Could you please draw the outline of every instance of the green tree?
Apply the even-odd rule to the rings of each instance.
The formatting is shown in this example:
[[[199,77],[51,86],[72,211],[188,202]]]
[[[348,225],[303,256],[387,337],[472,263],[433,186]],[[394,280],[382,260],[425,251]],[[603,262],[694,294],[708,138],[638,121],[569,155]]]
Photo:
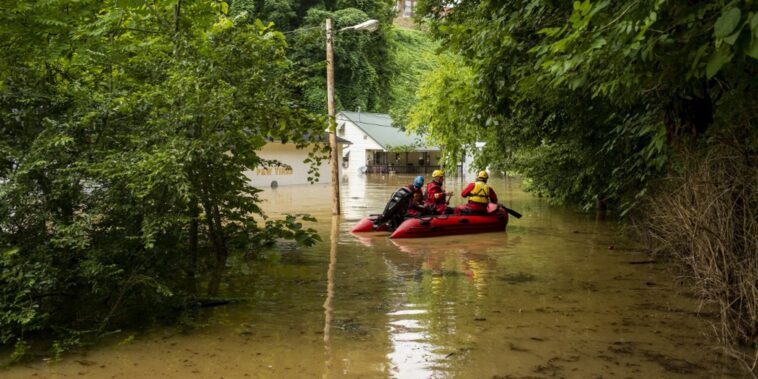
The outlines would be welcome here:
[[[68,342],[77,342],[77,336],[96,336],[109,325],[127,323],[137,314],[156,317],[197,295],[196,282],[208,280],[208,293],[215,294],[229,253],[257,251],[272,246],[277,238],[293,239],[307,246],[319,238],[312,229],[304,228],[301,217],[291,216],[283,220],[268,220],[258,206],[257,190],[249,185],[241,172],[262,162],[255,152],[270,138],[294,141],[305,148],[305,135],[322,131],[324,120],[305,111],[291,91],[294,81],[284,36],[258,21],[228,18],[226,2],[186,2],[179,0],[147,4],[116,1],[98,2],[11,2],[0,13],[3,56],[0,66],[4,79],[0,92],[0,280],[0,344],[22,341],[36,331],[86,330],[86,334],[69,334]]]
[[[359,110],[371,112],[387,112],[391,103],[391,87],[389,79],[394,72],[395,67],[388,41],[388,24],[383,24],[376,32],[370,32],[347,30],[339,33],[339,29],[357,24],[370,19],[369,15],[357,8],[344,8],[332,12],[319,9],[310,9],[300,29],[293,31],[291,57],[300,69],[304,79],[299,88],[310,110],[320,112],[326,108],[325,47],[325,35],[324,26],[326,18],[332,18],[335,32],[333,47],[334,51],[335,89],[335,106],[337,110]]]
[[[396,69],[391,77],[392,102],[390,106],[390,112],[394,124],[404,129],[407,124],[406,114],[417,101],[416,92],[421,88],[421,80],[427,73],[440,65],[439,58],[436,53],[438,46],[427,33],[417,30],[413,30],[400,27],[395,27],[392,31],[390,41],[393,54],[395,58]]]
[[[454,105],[467,116],[466,128],[477,132],[459,134],[441,133],[444,145],[470,144],[475,138],[488,143],[482,155],[493,166],[528,172],[536,188],[556,199],[572,199],[588,206],[609,202],[625,210],[631,209],[646,192],[649,180],[660,175],[669,162],[673,147],[695,141],[714,126],[715,114],[754,105],[755,77],[756,16],[750,1],[697,3],[685,2],[637,1],[627,4],[607,1],[561,2],[527,0],[514,2],[491,1],[477,2],[424,1],[419,5],[422,17],[429,21],[433,33],[449,51],[459,55],[475,75],[466,88],[470,95],[465,103]],[[751,123],[744,119],[736,123],[716,123],[712,136],[727,130],[743,129]],[[422,127],[429,119],[417,118],[411,121],[411,127]],[[558,180],[557,174],[582,180]],[[560,171],[543,169],[547,167],[563,167]],[[445,103],[444,94],[440,94],[439,101]],[[718,100],[730,98],[729,104]]]
[[[273,0],[237,0],[232,2],[232,12],[248,11],[248,17],[274,23],[274,27],[285,32],[290,44],[288,56],[296,66],[300,75],[297,81],[297,90],[304,99],[307,109],[317,113],[325,113],[326,106],[325,51],[325,18],[333,18],[335,32],[334,45],[335,67],[335,104],[337,110],[358,110],[374,112],[388,112],[394,98],[390,81],[399,72],[391,46],[393,7],[394,2],[386,0],[357,0],[316,1]],[[340,28],[363,22],[373,18],[380,22],[380,29],[374,32],[349,31],[339,32]]]

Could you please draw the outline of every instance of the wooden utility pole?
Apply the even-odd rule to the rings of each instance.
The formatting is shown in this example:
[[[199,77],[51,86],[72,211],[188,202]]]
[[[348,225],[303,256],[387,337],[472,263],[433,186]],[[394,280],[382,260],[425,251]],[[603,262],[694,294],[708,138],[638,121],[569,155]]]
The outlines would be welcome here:
[[[327,98],[328,118],[329,142],[331,151],[330,155],[332,190],[332,214],[337,215],[341,214],[340,205],[339,172],[338,151],[337,146],[334,101],[334,73],[333,50],[333,39],[332,22],[331,18],[326,18],[326,50],[327,72]]]

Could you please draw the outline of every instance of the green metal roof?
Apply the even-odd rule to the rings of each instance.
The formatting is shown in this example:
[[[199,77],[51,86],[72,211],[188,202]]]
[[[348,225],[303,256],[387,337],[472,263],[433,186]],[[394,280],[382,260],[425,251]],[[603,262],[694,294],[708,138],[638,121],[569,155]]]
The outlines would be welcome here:
[[[416,134],[410,135],[403,131],[397,128],[392,126],[392,120],[389,114],[342,111],[341,114],[356,125],[380,145],[383,149],[388,150],[393,147],[408,146],[414,146],[413,151],[438,151],[440,148],[433,146],[428,146],[422,136]]]

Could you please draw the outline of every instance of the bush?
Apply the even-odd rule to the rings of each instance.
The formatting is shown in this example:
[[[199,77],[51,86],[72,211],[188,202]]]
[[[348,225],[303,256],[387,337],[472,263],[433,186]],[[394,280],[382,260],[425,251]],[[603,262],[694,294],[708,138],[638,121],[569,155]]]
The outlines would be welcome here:
[[[684,277],[690,281],[705,302],[716,304],[720,311],[720,325],[714,325],[718,338],[755,371],[758,354],[754,357],[736,347],[741,344],[756,348],[758,343],[758,191],[758,167],[755,153],[743,148],[723,144],[705,153],[685,153],[683,169],[665,179],[662,189],[652,196],[647,206],[649,236],[658,244],[659,252],[670,255]]]

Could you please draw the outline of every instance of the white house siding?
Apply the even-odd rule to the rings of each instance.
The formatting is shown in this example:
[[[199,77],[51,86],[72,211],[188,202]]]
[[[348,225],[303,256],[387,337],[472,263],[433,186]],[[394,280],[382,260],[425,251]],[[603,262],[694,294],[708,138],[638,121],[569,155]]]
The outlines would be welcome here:
[[[303,162],[308,156],[309,149],[298,150],[294,144],[288,143],[272,142],[265,145],[258,153],[261,158],[271,160],[276,160],[291,167],[288,168],[284,167],[258,167],[248,170],[244,173],[250,180],[252,185],[259,188],[272,187],[272,182],[276,181],[277,185],[285,185],[308,184],[308,177],[309,165]],[[320,176],[317,183],[330,183],[330,168],[328,160],[323,160],[319,168]]]
[[[463,176],[468,180],[472,180],[476,179],[477,173],[483,168],[473,166],[473,152],[467,152],[464,159],[463,166]],[[481,151],[486,144],[483,142],[476,142],[475,146],[477,151]],[[488,167],[484,170],[490,171]]]
[[[338,115],[336,121],[337,121],[338,131],[337,135],[351,142],[349,146],[350,151],[349,158],[346,164],[343,162],[342,167],[343,173],[359,174],[361,168],[367,166],[367,150],[384,150],[381,146],[353,123],[342,116]]]
[[[467,152],[463,159],[463,162],[461,162],[462,167],[462,171],[463,177],[467,180],[471,179],[472,180],[476,178],[477,168],[473,166],[473,155],[469,152]]]

